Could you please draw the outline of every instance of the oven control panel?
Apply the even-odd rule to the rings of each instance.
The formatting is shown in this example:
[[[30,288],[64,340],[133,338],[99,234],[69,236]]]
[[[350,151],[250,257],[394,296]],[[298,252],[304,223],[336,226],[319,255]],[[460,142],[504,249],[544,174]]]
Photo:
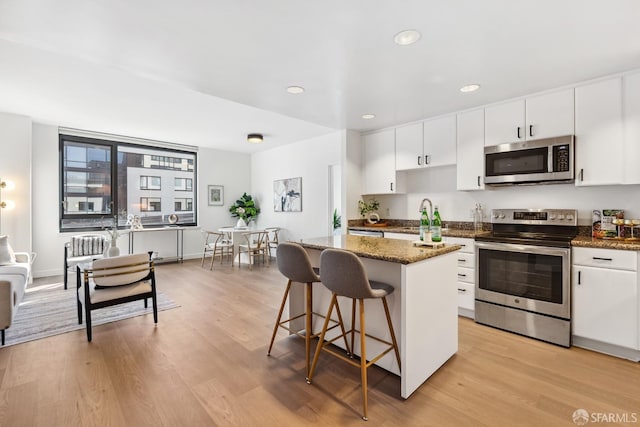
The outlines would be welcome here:
[[[524,224],[547,225],[560,225],[577,226],[577,210],[563,209],[493,209],[491,216],[491,222],[495,224]]]

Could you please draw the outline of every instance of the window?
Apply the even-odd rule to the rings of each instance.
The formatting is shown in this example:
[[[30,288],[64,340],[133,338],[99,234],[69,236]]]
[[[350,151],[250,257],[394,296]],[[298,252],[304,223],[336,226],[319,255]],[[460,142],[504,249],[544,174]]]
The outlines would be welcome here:
[[[192,191],[193,184],[193,180],[190,178],[175,178],[175,190],[178,191]]]
[[[161,190],[161,177],[157,176],[140,176],[140,190]]]
[[[178,212],[180,224],[193,225],[197,224],[196,209],[193,202],[196,198],[196,153],[192,152],[152,147],[99,139],[60,134],[60,144],[60,227],[60,231],[85,230],[99,230],[105,225],[110,225],[114,215],[118,216],[118,225],[124,227],[129,216],[138,215],[145,226],[168,224],[168,215]],[[162,182],[175,184],[174,191],[180,191],[180,198],[175,198],[175,193],[170,188],[162,189]]]
[[[140,211],[145,212],[161,212],[161,198],[155,198],[141,197],[140,200]]]
[[[174,203],[176,212],[187,211],[192,211],[193,209],[193,200],[189,198],[176,198]]]

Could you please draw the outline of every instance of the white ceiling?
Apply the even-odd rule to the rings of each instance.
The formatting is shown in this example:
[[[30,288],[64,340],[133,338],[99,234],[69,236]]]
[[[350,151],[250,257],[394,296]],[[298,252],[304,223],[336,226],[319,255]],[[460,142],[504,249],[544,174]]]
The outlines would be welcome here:
[[[312,2],[301,0],[135,0],[0,0],[0,111],[29,115],[39,122],[242,152],[250,152],[317,136],[339,129],[368,130],[390,126],[640,67],[640,2],[636,0],[407,0],[403,1],[335,0]],[[394,45],[393,35],[404,29],[419,29],[423,38],[413,46]],[[246,133],[264,133],[266,142],[259,147],[246,143]],[[462,95],[458,89],[467,83],[480,83],[482,90]],[[291,84],[307,88],[303,95],[289,95],[284,89]],[[367,121],[360,116],[372,112],[377,118]]]

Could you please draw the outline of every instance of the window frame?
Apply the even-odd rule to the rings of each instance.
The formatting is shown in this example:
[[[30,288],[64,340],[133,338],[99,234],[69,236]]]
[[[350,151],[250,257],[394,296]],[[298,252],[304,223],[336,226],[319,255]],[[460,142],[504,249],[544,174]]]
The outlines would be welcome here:
[[[121,210],[118,205],[118,151],[118,147],[128,147],[165,152],[164,158],[170,158],[172,154],[184,154],[193,156],[193,159],[186,159],[189,165],[193,160],[193,221],[179,224],[186,227],[197,226],[198,218],[197,202],[198,198],[198,190],[197,151],[193,151],[176,148],[159,147],[154,145],[133,143],[106,139],[72,135],[59,132],[59,139],[59,215],[58,226],[60,232],[97,231],[104,229],[101,225],[82,227],[63,227],[63,221],[71,219],[86,220],[93,220],[100,224],[102,220],[106,220],[111,224],[109,220]],[[65,157],[64,153],[65,141],[83,144],[90,144],[108,147],[110,151],[110,161],[111,187],[109,209],[109,213],[83,213],[73,214],[65,213],[65,198],[64,187]],[[118,229],[126,229],[127,225],[118,225]],[[165,224],[155,224],[149,226],[162,226]],[[154,170],[158,168],[150,168],[150,174]],[[124,206],[123,210],[128,211],[128,207]],[[167,170],[175,170],[168,167]]]

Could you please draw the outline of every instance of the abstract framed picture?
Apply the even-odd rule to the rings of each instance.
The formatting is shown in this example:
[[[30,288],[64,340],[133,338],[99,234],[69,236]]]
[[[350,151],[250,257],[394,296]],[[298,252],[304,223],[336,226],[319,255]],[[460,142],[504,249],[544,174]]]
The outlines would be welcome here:
[[[224,187],[220,185],[208,185],[208,205],[213,206],[222,206],[224,203]]]
[[[292,178],[279,180],[275,180],[273,185],[274,191],[274,212],[302,212],[302,201],[301,184],[302,180],[301,176],[296,178]]]

